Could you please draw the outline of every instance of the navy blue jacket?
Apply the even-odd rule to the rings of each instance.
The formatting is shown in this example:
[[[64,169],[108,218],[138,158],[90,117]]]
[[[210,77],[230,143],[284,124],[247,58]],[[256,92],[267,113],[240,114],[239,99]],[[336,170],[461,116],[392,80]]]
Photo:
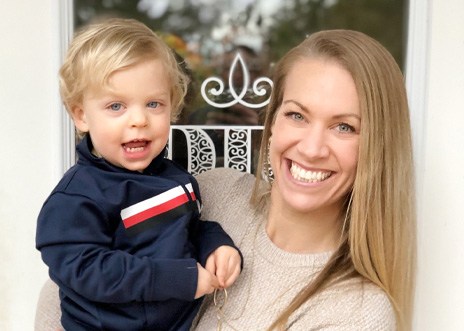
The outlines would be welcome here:
[[[78,162],[63,177],[44,204],[38,218],[36,240],[36,245],[49,269],[50,277],[59,285],[62,311],[62,325],[67,330],[188,330],[200,304],[200,300],[194,300],[197,284],[197,261],[204,265],[209,254],[222,244],[236,247],[217,222],[199,221],[200,196],[196,180],[176,164],[160,155],[141,173],[119,168],[91,154],[91,139],[87,137],[77,146]]]

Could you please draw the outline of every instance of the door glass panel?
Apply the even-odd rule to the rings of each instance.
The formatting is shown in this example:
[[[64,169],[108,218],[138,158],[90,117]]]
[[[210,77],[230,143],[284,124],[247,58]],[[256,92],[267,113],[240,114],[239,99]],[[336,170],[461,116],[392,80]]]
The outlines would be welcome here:
[[[214,145],[213,155],[218,159],[214,166],[228,166],[232,157],[224,155],[224,145],[236,139],[228,136],[223,126],[258,126],[262,124],[263,114],[271,87],[268,79],[272,66],[283,54],[309,34],[324,29],[344,28],[362,31],[380,41],[394,56],[399,65],[403,67],[405,52],[407,0],[208,0],[101,0],[74,0],[74,28],[109,17],[134,18],[143,22],[160,35],[186,63],[192,82],[185,107],[176,125],[208,125],[205,131]],[[171,144],[177,147],[170,151],[170,156],[186,166],[185,156],[189,147],[187,130],[173,129]],[[250,140],[245,142],[250,145],[253,163],[260,137],[260,131],[250,130]],[[252,83],[257,83],[256,89]]]
[[[193,89],[188,98],[188,104],[178,124],[259,124],[259,119],[253,112],[237,111],[243,117],[223,116],[229,107],[221,108],[216,106],[231,104],[243,90],[243,79],[244,63],[249,73],[249,84],[242,99],[245,103],[242,108],[253,109],[257,113],[262,107],[253,108],[249,106],[262,104],[268,98],[255,94],[251,84],[259,77],[269,75],[269,69],[287,50],[296,45],[308,34],[323,29],[342,28],[360,30],[377,39],[389,49],[402,68],[404,59],[406,28],[406,0],[217,0],[141,0],[137,1],[117,0],[74,0],[74,21],[76,27],[107,17],[129,17],[138,19],[160,34],[171,47],[186,61],[194,79]],[[214,95],[208,92],[218,87],[212,82],[204,88],[206,94],[202,96],[201,85],[206,79],[213,76],[222,78],[225,85],[223,94]],[[238,50],[243,61],[238,61],[232,72],[232,64],[236,57]],[[236,96],[230,94],[229,77],[234,84]],[[218,108],[216,116],[209,113],[210,108]],[[205,99],[205,95],[215,104],[210,106]],[[268,88],[264,82],[262,88]]]

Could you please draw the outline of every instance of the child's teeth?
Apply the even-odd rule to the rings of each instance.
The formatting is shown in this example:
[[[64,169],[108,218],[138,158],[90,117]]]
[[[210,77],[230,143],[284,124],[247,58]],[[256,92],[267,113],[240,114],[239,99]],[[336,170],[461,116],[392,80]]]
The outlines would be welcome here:
[[[133,148],[127,148],[127,151],[132,153],[134,152],[138,152],[143,151],[144,148],[142,147],[135,147]]]

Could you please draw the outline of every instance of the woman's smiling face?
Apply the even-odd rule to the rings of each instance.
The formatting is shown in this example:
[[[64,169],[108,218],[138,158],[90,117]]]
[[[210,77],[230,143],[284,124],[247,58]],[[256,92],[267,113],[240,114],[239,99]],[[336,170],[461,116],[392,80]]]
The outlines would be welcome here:
[[[355,177],[358,159],[359,138],[361,123],[361,117],[358,97],[355,85],[350,73],[336,62],[319,58],[311,58],[297,61],[288,73],[284,87],[283,100],[277,112],[273,126],[270,147],[270,159],[275,179],[272,188],[273,202],[279,204],[281,208],[288,208],[298,213],[321,212],[340,212],[346,195],[352,187]]]

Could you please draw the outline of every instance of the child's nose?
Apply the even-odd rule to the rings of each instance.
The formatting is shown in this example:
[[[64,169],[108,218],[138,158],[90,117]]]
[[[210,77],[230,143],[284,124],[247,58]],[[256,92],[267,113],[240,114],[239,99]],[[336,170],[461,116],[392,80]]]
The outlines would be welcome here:
[[[148,124],[148,120],[147,116],[146,111],[144,108],[140,107],[135,107],[130,110],[130,126],[135,127],[143,127],[147,125]]]

